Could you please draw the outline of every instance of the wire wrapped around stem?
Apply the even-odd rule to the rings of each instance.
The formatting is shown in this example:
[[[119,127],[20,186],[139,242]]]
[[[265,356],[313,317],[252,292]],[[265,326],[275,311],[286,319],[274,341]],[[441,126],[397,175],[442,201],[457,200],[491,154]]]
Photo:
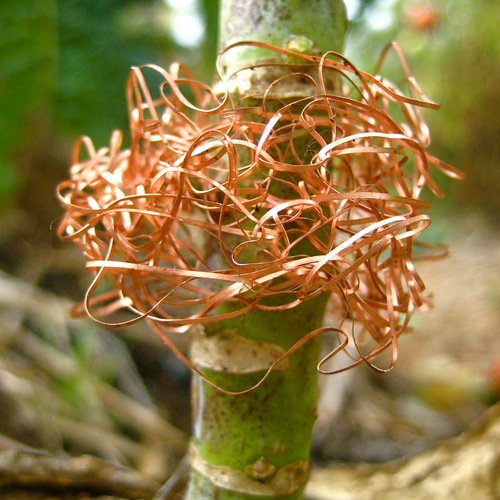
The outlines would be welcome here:
[[[397,46],[392,45],[401,61],[409,91],[409,97],[390,82],[360,70],[338,53],[328,53],[321,57],[293,53],[264,44],[254,43],[274,54],[295,58],[289,72],[279,74],[261,95],[232,93],[232,82],[246,71],[256,71],[256,66],[240,69],[234,74],[222,74],[218,92],[195,80],[184,66],[175,63],[168,71],[152,65],[132,69],[127,88],[132,143],[130,149],[122,150],[122,133],[114,132],[109,148],[95,149],[89,138],[81,138],[75,148],[70,179],[58,185],[58,198],[66,212],[58,232],[63,239],[74,241],[82,248],[94,277],[83,306],[90,317],[107,325],[120,326],[148,318],[157,331],[186,332],[190,327],[242,315],[253,309],[285,310],[323,293],[329,293],[337,313],[358,325],[340,346],[354,345],[359,354],[352,365],[371,360],[388,347],[393,347],[393,366],[397,352],[397,338],[406,327],[413,311],[421,305],[424,286],[411,261],[415,239],[431,222],[423,212],[430,205],[419,198],[426,184],[435,195],[443,194],[431,176],[431,167],[453,177],[461,177],[458,171],[427,153],[430,137],[420,112],[421,107],[436,108],[415,83]],[[275,100],[276,89],[295,79],[304,91],[300,98]],[[163,81],[154,97],[147,80],[148,71]],[[360,346],[358,337],[368,332],[374,343],[366,353]],[[107,317],[121,308],[131,313],[130,319],[113,321]],[[331,93],[325,81],[341,81]],[[266,63],[284,69],[284,62]],[[231,312],[219,306],[231,302]]]

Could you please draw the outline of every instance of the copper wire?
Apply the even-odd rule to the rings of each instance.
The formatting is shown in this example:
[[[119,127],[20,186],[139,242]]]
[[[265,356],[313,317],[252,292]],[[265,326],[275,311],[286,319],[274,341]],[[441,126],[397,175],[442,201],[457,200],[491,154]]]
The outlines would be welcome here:
[[[58,235],[79,244],[95,277],[84,300],[87,315],[108,326],[120,326],[146,318],[169,344],[162,331],[184,333],[191,327],[245,314],[253,309],[280,310],[291,308],[322,293],[331,293],[331,308],[342,324],[353,321],[352,332],[339,331],[339,324],[306,334],[299,344],[328,329],[339,334],[339,346],[320,363],[319,370],[335,353],[353,346],[353,367],[361,362],[369,363],[386,348],[393,348],[389,369],[397,359],[397,338],[403,332],[413,311],[422,304],[424,285],[411,258],[416,237],[429,225],[428,203],[420,198],[425,185],[438,197],[443,194],[431,175],[435,170],[459,179],[460,172],[426,152],[431,140],[419,109],[438,107],[425,96],[409,72],[399,47],[391,45],[401,62],[409,95],[382,77],[364,73],[339,54],[329,53],[319,57],[292,53],[268,45],[254,43],[270,51],[299,59],[307,71],[296,64],[290,76],[276,78],[261,96],[231,94],[231,76],[220,70],[223,93],[195,80],[184,66],[175,63],[168,71],[155,66],[132,68],[127,90],[132,146],[122,150],[122,134],[115,131],[109,147],[96,150],[90,138],[80,138],[75,147],[69,179],[58,186],[58,199],[66,211]],[[272,96],[281,83],[297,74],[308,91],[300,98],[276,103]],[[147,73],[155,73],[163,82],[154,96],[147,82]],[[110,321],[109,315],[119,310],[129,311],[129,320]],[[342,82],[332,93],[326,83],[333,75]],[[232,302],[231,313],[220,311],[221,304]],[[280,297],[280,306],[270,306],[269,299]],[[187,357],[176,351],[193,370]]]

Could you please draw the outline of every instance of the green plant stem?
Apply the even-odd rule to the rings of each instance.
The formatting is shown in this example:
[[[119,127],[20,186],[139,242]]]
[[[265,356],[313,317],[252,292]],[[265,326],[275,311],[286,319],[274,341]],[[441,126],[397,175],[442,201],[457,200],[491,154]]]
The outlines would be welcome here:
[[[327,51],[342,51],[345,33],[347,25],[344,0],[221,0],[220,11],[219,48],[223,48],[236,42],[249,40],[268,43],[280,47],[289,47],[293,49],[305,50],[322,54]],[[269,55],[264,50],[249,48],[235,51],[224,60],[227,64],[236,66],[248,63],[254,63],[260,59],[264,59]],[[307,39],[310,43],[301,43],[298,39]],[[298,48],[295,42],[300,43]]]
[[[275,368],[261,386],[254,391],[243,395],[228,395],[199,378],[193,381],[194,429],[191,450],[191,471],[186,497],[193,500],[216,499],[301,499],[308,478],[310,444],[316,415],[317,397],[317,366],[320,350],[320,338],[311,339]],[[211,382],[231,392],[244,391],[260,381],[271,364],[306,335],[322,325],[328,296],[321,295],[290,310],[278,311],[253,310],[244,316],[212,325],[203,332],[196,334],[192,347],[192,358],[195,365]],[[220,16],[220,47],[242,40],[262,41],[304,52],[323,52],[329,50],[341,50],[345,28],[345,9],[342,1],[268,0],[222,0]],[[268,52],[251,49],[238,51],[223,62],[229,70],[251,62],[260,62],[268,57]]]
[[[195,396],[194,433],[192,446],[195,475],[191,482],[189,498],[274,498],[299,499],[307,480],[309,467],[309,447],[316,415],[317,387],[317,363],[320,347],[320,338],[315,338],[308,342],[273,370],[262,386],[250,393],[238,396],[224,394],[200,379],[195,379]],[[193,347],[197,352],[193,357],[198,366],[209,379],[227,390],[242,391],[251,387],[262,378],[269,363],[290,348],[307,333],[321,326],[327,298],[325,294],[290,310],[279,312],[253,311],[241,318],[219,323],[193,342]]]

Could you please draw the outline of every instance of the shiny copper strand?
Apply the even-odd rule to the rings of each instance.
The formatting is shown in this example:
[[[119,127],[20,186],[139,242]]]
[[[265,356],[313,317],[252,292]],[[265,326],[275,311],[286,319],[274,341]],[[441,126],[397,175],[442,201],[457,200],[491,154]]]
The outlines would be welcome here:
[[[66,213],[58,231],[63,239],[75,241],[82,249],[95,276],[83,304],[88,315],[106,325],[120,326],[147,318],[167,343],[162,331],[183,333],[193,326],[247,313],[253,309],[289,309],[324,292],[330,293],[337,324],[306,335],[300,344],[328,330],[339,333],[339,345],[319,366],[320,371],[330,373],[321,366],[339,350],[348,349],[354,365],[370,361],[389,346],[393,351],[389,369],[397,358],[397,338],[407,325],[412,311],[421,305],[424,286],[411,260],[414,240],[430,223],[429,217],[421,212],[429,206],[419,198],[425,184],[437,195],[442,194],[430,175],[431,166],[455,178],[459,172],[425,152],[430,140],[419,108],[437,108],[422,92],[410,74],[397,46],[391,46],[400,59],[409,95],[383,79],[360,71],[339,54],[331,53],[321,57],[298,55],[260,43],[272,53],[291,55],[305,66],[294,65],[294,73],[273,83],[259,100],[253,95],[235,97],[229,90],[237,75],[220,74],[224,91],[217,93],[193,78],[185,67],[176,63],[168,71],[152,65],[133,69],[127,85],[132,147],[123,151],[121,132],[113,133],[110,147],[96,150],[89,138],[81,138],[75,148],[70,178],[58,186],[58,197]],[[307,87],[303,98],[277,104],[270,96],[295,78]],[[148,86],[147,78],[152,72],[163,81],[156,96]],[[331,77],[341,81],[341,89],[330,94],[324,83]],[[121,309],[133,314],[112,322],[110,315]],[[218,306],[229,301],[236,306],[224,314]]]

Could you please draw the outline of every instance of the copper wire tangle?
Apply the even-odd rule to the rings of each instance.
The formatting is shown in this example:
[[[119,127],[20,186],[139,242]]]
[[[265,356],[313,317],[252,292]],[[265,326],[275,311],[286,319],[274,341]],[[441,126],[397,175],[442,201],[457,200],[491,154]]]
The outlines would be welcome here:
[[[121,326],[146,318],[160,331],[183,333],[193,326],[246,314],[253,309],[284,310],[327,292],[337,316],[357,324],[341,347],[354,343],[360,356],[352,362],[369,361],[389,346],[397,352],[396,339],[405,328],[413,311],[422,304],[423,284],[411,259],[415,239],[429,224],[428,203],[419,199],[425,184],[439,197],[442,193],[431,176],[431,168],[459,178],[459,172],[427,153],[430,137],[419,108],[437,108],[424,95],[409,72],[397,46],[391,45],[401,62],[408,95],[382,77],[366,74],[336,52],[319,57],[292,53],[264,44],[253,44],[269,50],[271,56],[279,54],[295,58],[293,64],[274,63],[279,75],[258,94],[231,90],[244,72],[257,70],[257,66],[239,69],[235,74],[220,73],[221,83],[214,90],[195,80],[183,65],[174,63],[168,71],[152,65],[132,69],[127,88],[131,137],[131,149],[122,149],[122,134],[114,131],[109,148],[96,149],[88,137],[81,138],[76,145],[69,179],[58,186],[58,198],[66,212],[58,232],[63,239],[75,241],[82,249],[95,276],[84,301],[87,314],[105,325]],[[280,98],[280,89],[299,81],[302,96]],[[373,342],[370,352],[362,354],[358,339],[367,333]],[[123,309],[132,314],[126,320],[109,321],[109,315]],[[162,80],[155,95],[146,81],[151,75]]]

